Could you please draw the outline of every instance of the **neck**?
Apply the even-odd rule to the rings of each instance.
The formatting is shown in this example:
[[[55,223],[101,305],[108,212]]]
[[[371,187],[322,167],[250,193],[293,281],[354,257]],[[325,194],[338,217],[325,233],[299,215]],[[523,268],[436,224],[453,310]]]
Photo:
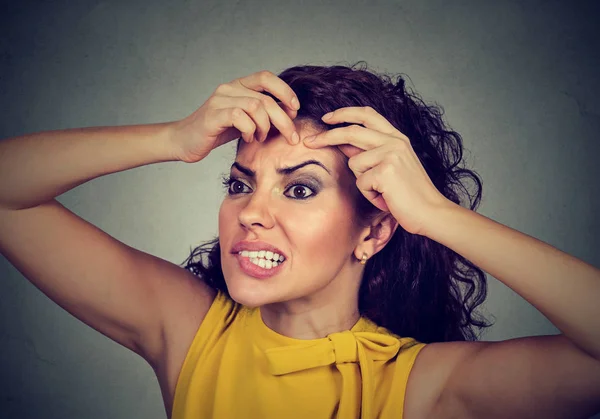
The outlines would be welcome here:
[[[262,305],[260,311],[264,324],[272,330],[284,336],[300,339],[316,339],[323,338],[330,334],[351,329],[356,324],[360,317],[358,306],[358,287],[349,295],[347,289],[355,287],[346,287],[346,292],[337,292],[331,296],[324,295],[305,297],[299,299]]]
[[[298,339],[316,339],[323,338],[333,333],[349,330],[357,323],[360,317],[358,311],[344,316],[338,313],[334,314],[323,310],[313,310],[309,312],[291,315],[269,310],[266,306],[261,306],[261,313],[262,319],[266,326],[278,333],[285,336]]]

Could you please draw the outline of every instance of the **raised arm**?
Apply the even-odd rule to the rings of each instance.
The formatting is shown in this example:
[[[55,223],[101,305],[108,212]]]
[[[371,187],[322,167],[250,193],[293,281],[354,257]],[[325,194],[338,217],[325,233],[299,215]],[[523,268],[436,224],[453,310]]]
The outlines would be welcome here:
[[[100,176],[154,163],[177,160],[169,135],[169,123],[114,127],[94,127],[38,132],[0,140],[0,208],[16,210],[30,208],[46,202],[77,186]]]
[[[528,337],[499,342],[459,343],[432,344],[418,362],[427,371],[426,363],[440,357],[446,359],[445,366],[438,369],[446,377],[440,391],[435,411],[442,416],[458,412],[465,418],[543,417],[548,418],[585,418],[600,411],[600,283],[600,270],[545,243],[457,205],[449,205],[430,215],[430,222],[423,234],[445,245],[476,264],[519,294],[544,314],[564,334],[560,335]]]
[[[166,362],[164,356],[178,357],[181,362],[186,353],[175,354],[165,349],[173,339],[178,340],[176,347],[183,352],[214,298],[214,291],[192,274],[181,267],[123,244],[62,206],[55,197],[78,185],[100,176],[144,165],[168,161],[199,162],[215,148],[241,136],[249,142],[254,137],[264,139],[273,123],[291,141],[295,127],[291,119],[295,114],[290,101],[296,95],[282,80],[267,72],[260,72],[218,87],[204,105],[183,120],[166,123],[133,126],[84,128],[41,132],[5,139],[0,142],[0,252],[31,282],[47,296],[77,318],[119,343],[141,355],[154,367]],[[271,98],[261,94],[261,90],[268,90],[285,103],[285,110]],[[175,378],[178,370],[176,365],[170,365]]]
[[[446,198],[433,184],[412,146],[411,140],[371,107],[345,107],[323,116],[323,121],[329,124],[346,123],[358,124],[329,130],[303,140],[307,146],[315,148],[336,145],[349,157],[348,166],[354,172],[358,189],[376,207],[391,214],[407,232],[424,236],[436,241],[458,253],[501,281],[531,303],[562,331],[562,335],[524,338],[498,342],[466,342],[430,343],[420,352],[410,374],[405,401],[404,418],[438,417],[443,418],[539,418],[584,418],[600,410],[600,270],[549,245],[460,206]]]
[[[169,136],[170,124],[87,128],[41,132],[3,140],[0,144],[0,252],[31,282],[47,296],[74,316],[115,341],[141,355],[153,365],[158,361],[164,348],[161,333],[167,319],[162,316],[173,300],[195,294],[199,307],[208,306],[210,294],[205,285],[194,279],[192,274],[175,265],[127,246],[76,215],[60,204],[54,197],[93,178],[147,164],[176,160]]]

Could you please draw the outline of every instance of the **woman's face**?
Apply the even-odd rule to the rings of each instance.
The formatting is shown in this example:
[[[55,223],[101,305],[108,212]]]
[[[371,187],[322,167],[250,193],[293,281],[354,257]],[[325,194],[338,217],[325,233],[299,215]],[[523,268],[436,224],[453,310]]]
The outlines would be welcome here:
[[[358,290],[350,284],[357,279],[356,259],[353,252],[360,232],[355,223],[352,191],[356,189],[354,177],[345,164],[338,151],[331,147],[310,150],[301,143],[291,146],[276,130],[264,143],[241,143],[230,176],[229,188],[220,208],[219,217],[219,232],[223,273],[231,297],[238,302],[249,307],[261,306],[265,304],[295,300],[312,303],[345,297],[340,294]],[[276,267],[270,269],[273,257],[267,252],[271,262],[251,253],[238,254],[240,249],[250,251],[279,251],[286,259]],[[317,132],[314,128],[295,122],[301,139]]]

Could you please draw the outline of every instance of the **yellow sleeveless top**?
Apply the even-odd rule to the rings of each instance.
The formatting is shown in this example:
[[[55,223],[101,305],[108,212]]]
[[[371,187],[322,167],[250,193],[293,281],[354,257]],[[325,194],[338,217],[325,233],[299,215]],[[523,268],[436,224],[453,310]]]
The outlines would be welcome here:
[[[176,386],[171,419],[238,418],[267,419],[272,418],[301,419],[360,418],[402,418],[405,391],[409,374],[418,352],[426,345],[411,338],[402,338],[362,316],[350,330],[331,334],[324,338],[305,340],[287,337],[268,328],[261,319],[260,308],[242,310],[241,305],[227,298],[220,290],[198,329],[186,356]]]

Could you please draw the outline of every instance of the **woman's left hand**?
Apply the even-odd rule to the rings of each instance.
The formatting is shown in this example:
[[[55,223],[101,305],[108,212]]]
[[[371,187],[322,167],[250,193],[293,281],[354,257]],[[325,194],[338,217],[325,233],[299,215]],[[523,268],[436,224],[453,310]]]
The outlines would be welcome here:
[[[429,177],[414,151],[408,138],[371,107],[346,107],[335,110],[330,119],[322,118],[323,122],[331,124],[346,123],[361,124],[337,128],[312,136],[304,139],[305,146],[312,148],[319,148],[327,146],[337,146],[349,159],[347,164],[357,178],[356,185],[363,195],[375,206],[381,210],[390,213],[407,232],[414,234],[423,234],[428,218],[433,216],[434,211],[442,207],[455,204],[439,192]]]

